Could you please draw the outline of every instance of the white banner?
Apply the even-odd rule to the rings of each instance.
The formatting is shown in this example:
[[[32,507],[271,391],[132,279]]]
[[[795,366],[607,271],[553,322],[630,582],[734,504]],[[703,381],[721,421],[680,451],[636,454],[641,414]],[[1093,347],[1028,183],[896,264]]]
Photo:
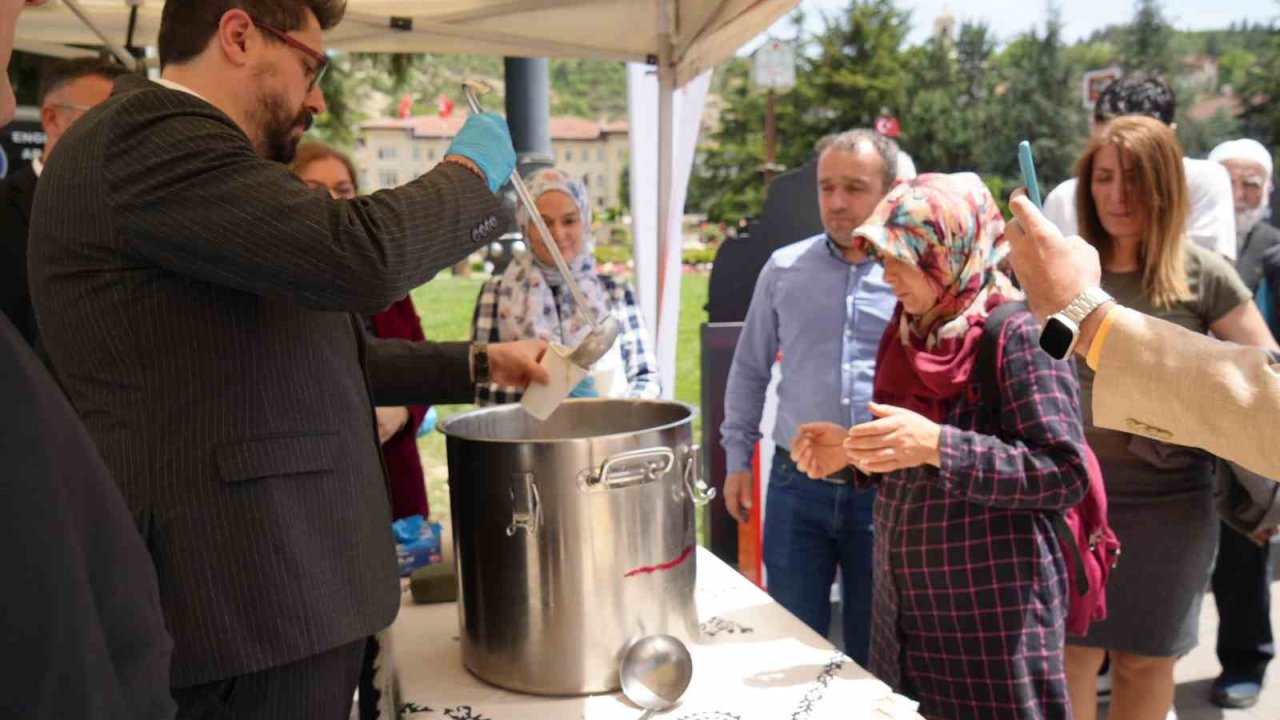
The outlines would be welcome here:
[[[646,324],[655,341],[664,398],[674,397],[680,304],[683,210],[711,74],[704,73],[672,93],[668,103],[663,101],[657,69],[648,65],[629,64],[627,70],[630,126],[630,191],[637,293]],[[662,107],[671,107],[671,147],[660,147],[661,111]],[[660,218],[660,205],[669,209],[667,218]],[[661,162],[664,152],[669,164],[664,169]]]

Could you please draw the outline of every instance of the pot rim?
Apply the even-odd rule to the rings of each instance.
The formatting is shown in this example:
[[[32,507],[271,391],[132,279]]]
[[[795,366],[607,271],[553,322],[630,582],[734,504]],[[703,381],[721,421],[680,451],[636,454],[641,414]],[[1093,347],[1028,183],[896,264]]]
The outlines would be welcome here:
[[[689,411],[688,417],[674,422],[623,432],[574,438],[520,439],[506,439],[478,437],[457,432],[450,432],[448,428],[456,421],[473,415],[509,409],[513,403],[478,408],[456,415],[438,424],[435,430],[448,438],[453,438],[477,442],[501,444],[522,444],[527,443],[550,444],[570,443],[631,436],[641,432],[661,431],[673,428],[685,423],[692,425],[692,421],[700,414],[700,409],[692,404],[676,400],[627,398],[580,398],[566,400],[562,404],[568,405],[607,402],[622,402],[634,405],[674,405],[683,407]]]

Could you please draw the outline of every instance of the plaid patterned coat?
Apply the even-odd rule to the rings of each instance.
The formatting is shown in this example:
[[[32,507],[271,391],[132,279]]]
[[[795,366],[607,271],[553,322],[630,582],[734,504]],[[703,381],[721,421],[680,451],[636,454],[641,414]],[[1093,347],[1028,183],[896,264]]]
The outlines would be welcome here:
[[[932,720],[1070,718],[1063,659],[1067,590],[1065,565],[1050,523],[1051,514],[1079,503],[1088,487],[1077,382],[1072,364],[1054,360],[1038,349],[1038,325],[1029,313],[1020,313],[1005,323],[1000,369],[1000,407],[981,407],[977,377],[948,413],[941,437],[941,469],[925,466],[882,475],[875,511],[876,536],[871,670],[884,681],[921,702],[921,713]]]
[[[661,397],[660,378],[648,333],[630,283],[601,272],[598,276],[605,290],[611,311],[619,325],[618,342],[626,372],[629,398],[654,399]],[[502,275],[493,275],[481,288],[473,317],[472,341],[484,343],[493,343],[514,339],[500,337],[498,300],[503,281]],[[475,402],[481,406],[520,402],[523,393],[521,388],[490,383],[476,386]]]

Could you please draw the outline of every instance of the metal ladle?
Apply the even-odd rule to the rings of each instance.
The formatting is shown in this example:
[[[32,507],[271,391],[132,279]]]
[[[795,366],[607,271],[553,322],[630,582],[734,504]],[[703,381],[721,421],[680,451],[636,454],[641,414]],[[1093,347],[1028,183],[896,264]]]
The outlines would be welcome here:
[[[577,284],[522,179],[518,170],[513,170],[510,179],[519,199],[526,209],[544,245],[551,255],[574,299],[579,313],[590,325],[592,329],[571,352],[568,359],[580,368],[588,369],[611,349],[620,329],[615,318],[606,312],[602,320],[592,316]],[[463,92],[471,112],[477,115],[483,112],[476,96],[477,91],[485,92],[490,88],[481,81],[470,79],[462,83]]]
[[[692,657],[684,643],[672,635],[658,634],[641,637],[628,647],[621,662],[620,676],[623,693],[632,702],[646,711],[638,720],[646,720],[656,713],[674,706],[687,689],[691,681],[693,672]]]

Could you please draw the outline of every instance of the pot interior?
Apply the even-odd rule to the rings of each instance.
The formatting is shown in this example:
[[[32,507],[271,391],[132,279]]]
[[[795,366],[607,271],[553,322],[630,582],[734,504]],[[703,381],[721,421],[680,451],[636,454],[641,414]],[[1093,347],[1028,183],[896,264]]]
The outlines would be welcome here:
[[[691,420],[697,410],[683,403],[657,400],[590,399],[565,401],[546,421],[540,421],[526,413],[519,403],[479,409],[459,415],[444,422],[438,429],[446,436],[470,440],[509,442],[544,442],[565,441],[664,429]]]

